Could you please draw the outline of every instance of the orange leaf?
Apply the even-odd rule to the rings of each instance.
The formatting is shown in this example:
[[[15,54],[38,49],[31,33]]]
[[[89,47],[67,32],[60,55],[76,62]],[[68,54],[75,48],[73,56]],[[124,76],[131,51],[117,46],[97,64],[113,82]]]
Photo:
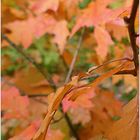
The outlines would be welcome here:
[[[48,10],[53,10],[55,13],[57,11],[59,4],[59,0],[37,0],[31,5],[30,9],[31,7],[31,10],[37,14],[40,14]]]
[[[52,119],[52,118],[57,110],[59,106],[59,105],[64,97],[65,95],[69,94],[72,90],[80,88],[87,87],[87,88],[90,87],[94,87],[98,85],[102,81],[107,78],[108,78],[114,74],[121,70],[125,67],[128,67],[130,64],[130,62],[128,61],[125,62],[120,65],[120,66],[115,68],[104,74],[98,78],[94,80],[94,82],[90,84],[86,84],[82,86],[78,87],[77,84],[77,83],[80,78],[77,76],[73,77],[71,82],[70,82],[63,87],[61,87],[57,90],[51,103],[49,104],[48,111],[45,118],[42,123],[41,126],[33,138],[33,140],[44,140],[45,138],[45,136],[47,132],[48,127]],[[79,94],[75,96],[75,94],[72,94],[70,97],[70,99],[75,99],[80,95],[83,93],[79,93]],[[81,75],[81,79],[84,75],[84,73],[82,77]],[[90,72],[89,75],[91,74]]]
[[[63,111],[66,112],[71,108],[76,109],[80,107],[84,108],[89,109],[94,106],[91,100],[94,96],[95,95],[94,92],[93,88],[86,87],[84,88],[75,90],[67,95],[63,100],[62,103],[63,107]]]
[[[57,21],[51,16],[47,14],[43,14],[36,17],[30,17],[29,19],[21,21],[15,21],[11,23],[4,25],[4,27],[12,32],[13,33],[8,34],[8,37],[17,45],[21,43],[24,46],[22,47],[28,48],[32,43],[34,38],[35,39],[36,39],[42,36],[46,33],[48,33],[54,35],[54,37],[52,41],[58,45],[61,54],[63,52],[69,32],[67,27],[67,23],[65,20]],[[62,31],[63,29],[63,33]]]
[[[118,100],[117,101],[116,97],[115,97],[113,92],[109,90],[105,90],[99,89],[96,88],[96,96],[94,98],[93,103],[94,101],[94,106],[90,111],[91,117],[90,115],[91,119],[83,128],[81,128],[79,132],[80,140],[91,139],[96,140],[96,137],[101,136],[105,137],[105,133],[110,127],[113,123],[112,117],[117,116],[121,116],[122,103]],[[101,137],[99,140],[102,139]]]
[[[22,132],[20,132],[22,133],[9,139],[10,140],[31,140],[31,139],[36,132],[39,126],[40,122],[38,121],[33,122],[30,126],[29,126]]]
[[[28,110],[29,102],[28,97],[26,96],[20,96],[19,92],[15,87],[11,87],[11,88],[6,89],[2,91],[2,110],[6,111],[5,112],[4,117],[6,119],[14,118],[18,118],[18,119],[27,117],[29,114]]]
[[[94,35],[98,45],[96,49],[97,54],[103,58],[103,60],[106,56],[110,45],[113,45],[113,42],[109,34],[106,30],[99,26],[98,25],[95,29]]]
[[[123,110],[123,114],[121,119],[114,123],[112,127],[109,128],[111,129],[109,129],[107,134],[109,139],[113,139],[120,140],[120,139],[127,140],[134,140],[138,139],[138,96],[135,97],[135,98],[131,100],[128,104],[124,106]]]
[[[57,44],[59,48],[60,53],[62,54],[64,50],[66,43],[68,35],[69,37],[69,32],[67,26],[67,22],[64,20],[57,22],[53,29],[50,33],[51,33],[55,35],[53,39],[53,42]]]
[[[51,16],[47,15],[41,15],[37,17],[30,17],[29,19],[21,21],[18,21],[18,20],[11,23],[9,23],[5,25],[4,26],[4,27],[12,32],[8,35],[11,40],[18,45],[19,44],[21,43],[25,48],[27,48],[31,45],[34,38],[38,38],[45,34],[50,26],[54,25],[56,22]]]

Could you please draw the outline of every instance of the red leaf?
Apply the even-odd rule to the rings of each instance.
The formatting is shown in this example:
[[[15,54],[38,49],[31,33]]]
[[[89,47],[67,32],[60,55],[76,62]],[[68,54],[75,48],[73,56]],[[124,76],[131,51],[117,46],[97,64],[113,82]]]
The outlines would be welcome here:
[[[2,110],[4,110],[5,111],[4,116],[5,119],[15,118],[19,118],[20,120],[21,116],[23,119],[23,117],[27,117],[29,115],[28,113],[28,109],[29,101],[27,96],[20,96],[19,92],[15,87],[11,87],[11,88],[2,91]]]
[[[89,109],[94,106],[93,105],[93,104],[91,100],[94,96],[94,92],[93,89],[89,88],[85,87],[87,88],[81,88],[83,89],[76,90],[73,92],[69,94],[63,99],[62,103],[63,107],[63,111],[66,112],[71,108],[76,109],[79,107],[81,107]],[[79,96],[77,95],[82,94]],[[75,98],[74,96],[75,94]],[[79,97],[76,97],[77,96]]]

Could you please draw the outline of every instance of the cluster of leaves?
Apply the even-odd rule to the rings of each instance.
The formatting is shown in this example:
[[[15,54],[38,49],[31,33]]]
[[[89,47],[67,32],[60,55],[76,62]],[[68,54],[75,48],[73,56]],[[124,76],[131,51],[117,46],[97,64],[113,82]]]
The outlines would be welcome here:
[[[132,8],[132,0],[44,0],[2,0],[2,31],[12,43],[10,43],[6,40],[2,39],[2,140],[21,140],[68,140],[72,139],[71,128],[65,116],[69,116],[72,124],[80,140],[102,140],[125,139],[129,140],[136,139],[137,135],[137,78],[132,75],[115,75],[123,70],[130,70],[134,68],[134,64],[132,60],[132,52],[129,39],[127,26],[123,19],[125,16],[129,16]],[[71,80],[66,81],[69,69],[72,69]],[[72,65],[76,52],[79,52],[74,67]],[[138,13],[135,22],[135,30],[138,31]],[[106,62],[113,59],[117,60],[109,63]],[[44,73],[48,76],[44,77],[41,73]],[[55,89],[52,85],[55,84]]]

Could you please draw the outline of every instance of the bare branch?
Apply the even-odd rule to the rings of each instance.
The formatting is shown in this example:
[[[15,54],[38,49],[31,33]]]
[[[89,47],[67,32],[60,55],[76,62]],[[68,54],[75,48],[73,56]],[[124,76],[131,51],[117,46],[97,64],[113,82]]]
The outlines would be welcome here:
[[[68,73],[66,77],[64,85],[65,84],[69,81],[71,75],[76,61],[78,54],[78,53],[80,49],[83,37],[83,36],[85,29],[86,28],[83,28],[81,34],[81,36],[80,36],[78,44],[76,50],[74,54],[74,56],[71,63]],[[63,113],[68,125],[69,125],[70,128],[72,132],[76,139],[77,140],[79,140],[79,137],[73,126],[73,125],[67,113],[64,113],[62,109],[62,104],[60,104],[61,110],[62,114]]]
[[[137,71],[139,66],[139,62],[138,57],[139,52],[138,48],[136,44],[136,37],[137,35],[135,31],[135,24],[134,26],[136,16],[139,3],[139,0],[133,0],[133,4],[130,16],[129,18],[127,17],[124,18],[125,21],[128,25],[128,30],[130,39],[131,45],[133,52],[133,60],[135,65],[136,73]]]
[[[2,34],[2,38],[6,40],[9,44],[9,45],[15,49],[27,60],[29,61],[27,62],[29,62],[35,66],[36,68],[43,76],[50,84],[55,90],[56,87],[49,73],[47,72],[46,74],[39,65],[31,58],[20,48],[16,46],[16,44],[11,41],[6,35]]]
[[[74,56],[71,63],[67,76],[65,80],[65,85],[69,80],[71,75],[76,61],[78,54],[79,50],[81,46],[82,41],[84,32],[85,30],[85,28],[83,28],[82,31],[78,44],[76,50],[74,54]]]

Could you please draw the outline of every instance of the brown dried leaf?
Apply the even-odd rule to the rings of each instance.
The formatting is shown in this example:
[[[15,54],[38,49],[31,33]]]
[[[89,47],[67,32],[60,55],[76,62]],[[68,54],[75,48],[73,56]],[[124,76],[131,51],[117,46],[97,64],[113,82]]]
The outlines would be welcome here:
[[[73,77],[71,82],[70,82],[63,87],[60,87],[56,92],[56,94],[55,94],[53,99],[50,105],[49,105],[47,114],[41,125],[41,126],[35,135],[32,140],[45,140],[46,132],[47,134],[48,127],[52,119],[52,118],[57,110],[61,102],[65,95],[66,95],[72,91],[79,88],[88,87],[94,87],[98,85],[102,81],[105,79],[110,77],[111,76],[124,68],[127,68],[131,63],[128,61],[127,61],[123,63],[118,67],[117,67],[102,75],[98,78],[94,80],[94,82],[90,84],[86,84],[83,86],[78,87],[78,83],[77,85],[79,79],[81,79],[77,76]],[[74,95],[72,94],[72,96],[76,96]],[[77,97],[80,95],[79,93]],[[89,75],[91,74],[90,72]],[[71,99],[73,99],[72,97]],[[82,76],[81,77],[82,79]]]

